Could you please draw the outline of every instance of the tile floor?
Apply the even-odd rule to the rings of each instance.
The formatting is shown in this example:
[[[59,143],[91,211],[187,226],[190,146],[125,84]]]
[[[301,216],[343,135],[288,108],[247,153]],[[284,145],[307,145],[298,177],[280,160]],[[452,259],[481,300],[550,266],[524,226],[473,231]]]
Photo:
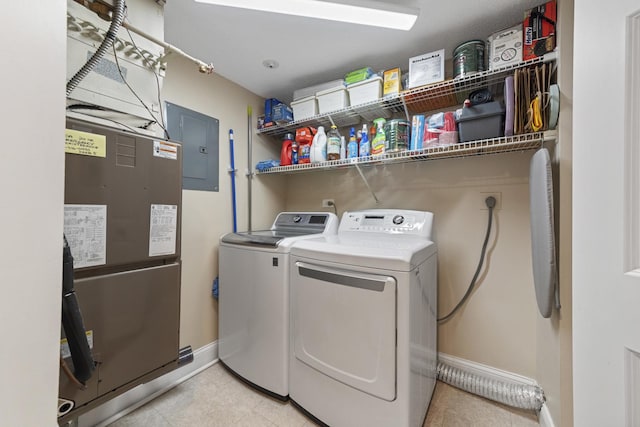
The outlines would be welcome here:
[[[250,427],[312,427],[316,424],[300,412],[292,404],[280,402],[250,388],[231,374],[218,363],[150,402],[111,424],[110,427],[215,427],[219,426]],[[482,427],[531,427],[539,425],[534,413],[511,408],[459,390],[438,381],[430,406],[424,427]]]

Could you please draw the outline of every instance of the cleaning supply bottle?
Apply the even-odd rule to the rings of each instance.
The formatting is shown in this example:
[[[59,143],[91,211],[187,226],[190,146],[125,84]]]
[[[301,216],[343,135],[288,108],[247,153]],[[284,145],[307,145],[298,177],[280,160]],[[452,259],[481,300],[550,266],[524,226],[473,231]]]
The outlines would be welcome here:
[[[286,134],[285,139],[288,137],[292,140],[291,143],[291,164],[298,164],[299,148],[299,143],[294,139],[292,134]]]
[[[318,126],[316,135],[314,136],[311,147],[310,158],[311,163],[315,163],[322,162],[327,160],[327,136],[325,133],[323,126]]]
[[[341,136],[338,130],[336,125],[332,125],[331,129],[327,135],[327,139],[326,152],[327,152],[326,159],[329,160],[336,160],[340,159],[340,152]]]
[[[347,147],[347,157],[350,158],[354,158],[358,157],[359,153],[358,148],[358,143],[356,139],[355,130],[352,126],[350,129],[350,133],[349,140]]]
[[[341,136],[340,149],[340,159],[344,159],[347,157],[346,154],[346,141],[345,136]]]
[[[372,142],[371,147],[371,155],[380,155],[385,153],[386,140],[386,136],[384,130],[384,125],[386,121],[384,118],[379,118],[374,120],[376,127],[376,134]]]
[[[361,140],[359,146],[359,156],[362,157],[366,157],[371,155],[370,150],[370,144],[368,136],[368,132],[367,124],[363,124]]]

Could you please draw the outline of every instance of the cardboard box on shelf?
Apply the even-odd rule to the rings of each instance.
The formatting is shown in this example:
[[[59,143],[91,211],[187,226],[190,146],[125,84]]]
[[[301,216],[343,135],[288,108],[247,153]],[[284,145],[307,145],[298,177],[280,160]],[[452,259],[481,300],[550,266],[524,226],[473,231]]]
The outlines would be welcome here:
[[[518,25],[496,32],[488,37],[489,53],[489,70],[494,70],[506,66],[521,62],[523,58],[523,34],[522,25]]]
[[[399,93],[401,89],[401,72],[400,68],[395,68],[384,71],[383,76],[383,96],[393,95]]]
[[[445,80],[444,64],[445,60],[445,49],[410,58],[409,63],[409,88],[413,88],[425,85],[443,81]]]
[[[523,23],[523,59],[527,60],[542,56],[545,54],[554,50],[556,45],[555,35],[556,27],[556,1],[552,0],[526,11]]]

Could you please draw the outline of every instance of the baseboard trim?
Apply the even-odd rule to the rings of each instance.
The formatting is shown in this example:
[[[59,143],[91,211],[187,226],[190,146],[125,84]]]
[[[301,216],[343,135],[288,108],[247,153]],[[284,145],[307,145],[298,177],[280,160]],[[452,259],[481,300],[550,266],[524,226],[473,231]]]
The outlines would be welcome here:
[[[455,368],[459,368],[468,372],[499,381],[508,382],[525,385],[539,385],[535,380],[521,375],[506,371],[486,365],[453,356],[439,352],[438,357],[440,361]]]
[[[218,362],[218,341],[214,341],[194,351],[194,361],[162,376],[148,383],[138,386],[94,409],[84,414],[78,418],[78,427],[104,427],[114,422],[120,418],[140,407],[176,386]]]
[[[539,415],[539,423],[541,427],[555,427],[555,425],[551,416],[551,414],[546,404],[544,404]]]

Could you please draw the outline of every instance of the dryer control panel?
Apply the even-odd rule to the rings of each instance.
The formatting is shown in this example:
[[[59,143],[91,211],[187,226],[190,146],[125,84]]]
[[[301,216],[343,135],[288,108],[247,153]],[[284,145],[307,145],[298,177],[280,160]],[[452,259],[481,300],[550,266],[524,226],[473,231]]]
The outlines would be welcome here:
[[[387,209],[373,209],[369,210],[345,212],[340,223],[338,232],[360,232],[371,233],[404,234],[413,235],[431,239],[433,220],[433,216],[432,212],[409,210]]]

